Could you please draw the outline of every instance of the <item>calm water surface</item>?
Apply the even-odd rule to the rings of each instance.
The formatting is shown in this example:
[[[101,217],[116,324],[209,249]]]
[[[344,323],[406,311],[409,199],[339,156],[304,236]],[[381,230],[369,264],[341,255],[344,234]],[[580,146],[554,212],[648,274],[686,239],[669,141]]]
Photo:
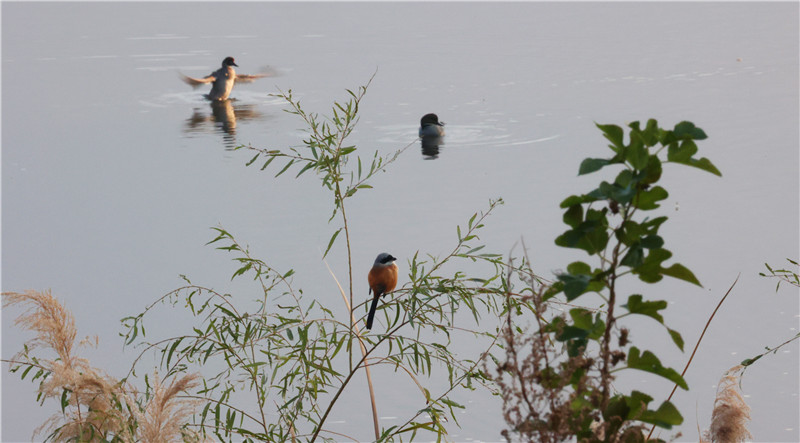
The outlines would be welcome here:
[[[312,176],[276,178],[243,165],[250,156],[229,149],[239,144],[280,148],[300,143],[302,126],[271,93],[291,89],[309,111],[327,113],[333,100],[346,100],[345,89],[361,86],[376,72],[351,141],[367,153],[387,154],[414,141],[420,115],[435,111],[447,124],[446,142],[435,156],[425,155],[415,142],[386,173],[350,202],[356,268],[367,270],[378,251],[389,251],[403,263],[417,251],[439,255],[453,247],[456,226],[498,196],[507,202],[491,218],[481,240],[505,254],[523,237],[536,267],[544,276],[582,257],[578,252],[555,247],[552,240],[563,231],[558,203],[570,193],[587,191],[599,176],[575,177],[583,157],[608,155],[594,122],[623,124],[653,117],[666,126],[691,119],[711,136],[699,147],[724,173],[722,178],[687,168],[667,168],[664,185],[671,193],[661,212],[671,218],[662,232],[676,259],[691,268],[704,284],[704,289],[673,281],[645,288],[647,296],[671,301],[666,321],[693,345],[715,305],[739,273],[740,281],[711,326],[686,378],[692,390],[674,398],[686,419],[679,440],[697,440],[696,427],[708,427],[717,380],[728,368],[798,333],[798,291],[774,292],[774,282],[758,277],[765,261],[780,266],[786,257],[798,259],[798,4],[675,4],[599,3],[429,4],[406,4],[225,3],[66,4],[2,3],[2,290],[51,289],[75,314],[80,335],[100,334],[100,348],[84,351],[95,364],[120,377],[136,354],[121,348],[118,319],[137,312],[160,295],[180,285],[179,273],[220,290],[252,289],[243,282],[228,283],[233,266],[225,254],[203,245],[213,237],[209,227],[222,225],[277,269],[294,268],[306,294],[334,307],[340,304],[320,257],[334,228],[325,223],[332,203]],[[742,386],[752,410],[751,430],[758,441],[800,441],[798,417],[798,346],[796,342],[748,370]],[[32,384],[2,373],[2,441],[26,440],[56,406],[37,407]],[[232,106],[212,106],[178,79],[178,72],[197,77],[211,73],[225,56],[235,56],[241,73],[254,73],[269,65],[283,75],[236,87]],[[453,397],[467,407],[453,440],[498,440],[503,426],[499,401],[478,390]],[[391,371],[376,372],[382,427],[397,425],[423,405],[409,380]],[[369,440],[367,392],[355,384],[333,416],[331,428]],[[681,368],[688,356],[672,348],[662,328],[646,323],[635,327],[633,341],[655,349],[672,366]],[[2,356],[9,359],[27,337],[12,327],[16,311],[3,310]],[[666,395],[671,387],[636,373],[619,383]],[[166,315],[147,332],[162,337],[178,326]],[[341,248],[329,260],[338,276],[346,275]],[[453,348],[470,357],[471,341],[461,341]]]

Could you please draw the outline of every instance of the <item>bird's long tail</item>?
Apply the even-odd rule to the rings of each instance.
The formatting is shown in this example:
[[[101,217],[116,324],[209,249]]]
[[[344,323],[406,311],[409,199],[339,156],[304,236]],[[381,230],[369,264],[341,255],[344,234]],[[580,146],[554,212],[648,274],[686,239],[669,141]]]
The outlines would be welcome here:
[[[367,319],[366,329],[370,330],[372,327],[378,303],[380,298],[380,293],[376,292],[370,307]]]

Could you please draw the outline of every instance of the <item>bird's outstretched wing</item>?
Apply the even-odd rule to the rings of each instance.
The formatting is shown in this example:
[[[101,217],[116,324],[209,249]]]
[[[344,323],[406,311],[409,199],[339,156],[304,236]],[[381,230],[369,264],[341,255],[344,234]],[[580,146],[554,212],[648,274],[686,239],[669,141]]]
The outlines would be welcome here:
[[[248,83],[252,82],[257,79],[267,77],[275,77],[280,75],[274,68],[267,66],[260,69],[259,73],[251,75],[245,74],[236,74],[236,83]]]
[[[217,78],[212,75],[210,75],[201,79],[193,78],[179,73],[181,79],[186,83],[194,88],[196,88],[202,85],[214,82]]]
[[[252,82],[257,79],[262,78],[267,76],[263,74],[248,75],[246,74],[239,74],[237,73],[235,81],[237,82],[235,83],[248,83]]]

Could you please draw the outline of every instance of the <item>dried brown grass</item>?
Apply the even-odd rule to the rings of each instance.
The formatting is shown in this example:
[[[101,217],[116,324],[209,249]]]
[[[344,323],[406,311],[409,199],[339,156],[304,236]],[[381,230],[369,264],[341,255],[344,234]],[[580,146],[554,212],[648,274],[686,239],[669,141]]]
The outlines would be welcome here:
[[[198,386],[197,375],[186,375],[164,386],[156,374],[152,395],[141,407],[136,399],[141,397],[132,386],[123,383],[91,365],[89,361],[75,354],[77,332],[73,315],[48,291],[42,292],[28,290],[23,293],[9,292],[2,294],[4,307],[19,305],[26,307],[26,311],[15,319],[15,325],[34,332],[35,336],[27,342],[25,348],[14,356],[10,362],[13,366],[32,366],[48,373],[38,387],[43,402],[48,399],[56,399],[61,406],[61,412],[54,414],[34,432],[34,436],[47,432],[49,441],[103,441],[107,440],[157,442],[196,439],[194,435],[186,433],[182,428],[194,411],[198,401],[179,397],[180,393]],[[33,352],[43,350],[54,351],[55,358],[40,357]]]
[[[750,408],[745,402],[740,389],[740,381],[744,366],[738,365],[728,370],[720,380],[714,405],[710,429],[705,432],[701,441],[709,441],[717,443],[739,442],[754,438],[745,426],[750,419]]]

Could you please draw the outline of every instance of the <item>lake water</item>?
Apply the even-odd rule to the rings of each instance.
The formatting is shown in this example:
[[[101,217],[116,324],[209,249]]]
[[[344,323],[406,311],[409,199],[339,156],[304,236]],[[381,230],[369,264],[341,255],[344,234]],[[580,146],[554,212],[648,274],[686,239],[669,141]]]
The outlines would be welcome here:
[[[297,180],[244,167],[248,153],[229,149],[238,144],[281,148],[300,144],[302,124],[271,93],[291,88],[307,110],[328,114],[331,103],[376,75],[361,108],[361,120],[351,139],[368,158],[376,149],[384,155],[414,142],[420,116],[435,111],[447,125],[446,141],[434,159],[415,144],[350,203],[355,268],[367,270],[378,251],[390,251],[402,265],[417,251],[439,255],[453,247],[455,228],[498,196],[507,201],[490,219],[482,240],[495,252],[507,253],[521,237],[531,251],[534,268],[545,276],[584,256],[555,246],[552,240],[564,230],[558,203],[571,193],[588,191],[600,176],[575,177],[582,158],[607,156],[606,144],[593,122],[620,124],[656,117],[664,127],[691,119],[711,137],[700,143],[700,154],[711,159],[723,173],[722,179],[688,167],[666,167],[665,186],[671,193],[661,212],[671,218],[661,231],[676,259],[693,270],[705,288],[670,280],[647,288],[646,296],[671,301],[666,320],[692,347],[714,307],[738,274],[741,279],[712,324],[686,378],[692,390],[678,393],[674,400],[685,417],[681,441],[697,440],[696,427],[708,427],[717,381],[728,368],[798,333],[798,291],[786,288],[775,294],[775,282],[758,276],[766,262],[783,267],[786,258],[798,259],[798,3],[435,3],[2,3],[2,291],[50,288],[75,315],[80,335],[100,334],[100,348],[86,351],[93,363],[121,377],[136,353],[121,349],[119,321],[180,284],[179,274],[226,291],[233,268],[226,254],[203,245],[214,236],[209,227],[223,225],[278,270],[294,268],[305,293],[335,307],[341,304],[320,256],[335,226],[326,224],[332,202],[310,173]],[[757,363],[746,373],[742,387],[752,411],[751,431],[757,441],[800,441],[798,342]],[[2,372],[2,441],[25,441],[57,405],[37,406],[32,384]],[[271,66],[283,75],[235,87],[233,107],[214,108],[178,78],[177,72],[197,77],[213,72],[225,56],[234,56],[243,74]],[[498,400],[479,390],[453,397],[466,406],[460,428],[450,428],[454,441],[499,440],[504,425]],[[423,406],[407,379],[389,371],[376,373],[382,426],[389,427]],[[332,428],[366,440],[371,438],[366,392],[355,385],[336,410]],[[646,323],[634,330],[633,343],[650,343],[668,365],[681,369],[689,355],[672,349],[661,328]],[[2,358],[12,357],[27,337],[12,326],[17,310],[2,311]],[[338,276],[346,275],[341,247],[327,259]],[[649,383],[648,393],[671,388],[637,373],[632,383]],[[158,337],[168,322],[150,325],[148,333]],[[453,344],[467,353],[470,343]]]

